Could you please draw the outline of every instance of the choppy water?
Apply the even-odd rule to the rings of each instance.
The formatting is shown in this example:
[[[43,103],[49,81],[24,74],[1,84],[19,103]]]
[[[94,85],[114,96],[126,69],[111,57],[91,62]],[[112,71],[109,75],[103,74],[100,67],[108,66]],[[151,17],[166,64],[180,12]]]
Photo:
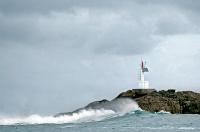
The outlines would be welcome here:
[[[109,117],[100,121],[91,121],[69,123],[57,124],[28,124],[2,125],[0,127],[0,132],[161,132],[159,131],[166,132],[200,132],[200,115],[185,115],[181,114],[177,115],[173,114],[156,114],[140,112],[138,113],[129,113],[125,115],[121,116],[113,117],[111,118]]]
[[[72,114],[72,115],[56,117],[50,116],[45,116],[33,115],[26,117],[16,117],[0,116],[0,132],[200,132],[200,115],[188,114],[172,114],[164,112],[157,113],[153,113],[142,111],[135,102],[125,101],[123,107],[123,109],[119,107],[114,107],[119,109],[123,112],[115,112],[111,110],[106,110],[102,109],[96,110],[83,110]]]

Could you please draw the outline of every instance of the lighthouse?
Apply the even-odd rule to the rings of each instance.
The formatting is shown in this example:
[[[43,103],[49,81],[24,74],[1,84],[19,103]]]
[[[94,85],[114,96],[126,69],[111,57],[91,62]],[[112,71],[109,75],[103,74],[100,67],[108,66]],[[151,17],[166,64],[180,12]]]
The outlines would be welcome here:
[[[150,71],[148,69],[146,66],[146,61],[145,63],[142,59],[141,61],[140,68],[139,73],[140,71],[139,76],[139,80],[138,85],[140,89],[149,89],[149,81],[146,81],[145,78],[145,73]]]

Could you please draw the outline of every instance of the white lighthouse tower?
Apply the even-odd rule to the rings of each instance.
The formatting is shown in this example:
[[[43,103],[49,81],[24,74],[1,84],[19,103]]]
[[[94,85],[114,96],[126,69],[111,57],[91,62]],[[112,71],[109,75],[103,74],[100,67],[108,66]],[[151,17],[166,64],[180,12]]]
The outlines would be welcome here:
[[[142,59],[140,66],[139,80],[139,81],[138,85],[140,89],[149,89],[149,81],[145,81],[145,72],[149,72],[148,68],[146,66],[146,62],[144,63]]]

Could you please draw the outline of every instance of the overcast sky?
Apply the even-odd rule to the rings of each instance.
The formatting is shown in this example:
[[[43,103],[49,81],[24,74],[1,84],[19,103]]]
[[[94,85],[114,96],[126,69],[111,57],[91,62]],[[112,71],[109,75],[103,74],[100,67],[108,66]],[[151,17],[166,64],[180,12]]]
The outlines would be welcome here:
[[[31,114],[35,113],[42,114],[52,114],[60,112],[69,111],[85,105],[92,101],[106,98],[111,99],[118,95],[120,92],[137,87],[138,70],[141,57],[146,60],[150,71],[146,77],[150,82],[150,86],[159,90],[162,89],[175,88],[178,90],[187,90],[200,91],[200,9],[200,0],[170,0],[166,1],[156,0],[64,0],[0,0],[0,114]]]

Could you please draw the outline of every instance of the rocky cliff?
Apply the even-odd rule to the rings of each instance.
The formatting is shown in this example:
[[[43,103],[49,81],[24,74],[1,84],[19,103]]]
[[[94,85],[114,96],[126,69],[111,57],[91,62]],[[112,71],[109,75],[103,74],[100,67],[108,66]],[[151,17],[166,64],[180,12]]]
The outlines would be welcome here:
[[[200,114],[200,93],[196,93],[191,91],[182,91],[176,92],[175,90],[171,89],[170,89],[166,91],[162,90],[163,91],[157,91],[154,89],[133,89],[125,92],[120,93],[116,98],[130,98],[135,100],[143,110],[144,110],[152,112],[157,112],[162,110],[167,111],[173,113],[192,114]]]

